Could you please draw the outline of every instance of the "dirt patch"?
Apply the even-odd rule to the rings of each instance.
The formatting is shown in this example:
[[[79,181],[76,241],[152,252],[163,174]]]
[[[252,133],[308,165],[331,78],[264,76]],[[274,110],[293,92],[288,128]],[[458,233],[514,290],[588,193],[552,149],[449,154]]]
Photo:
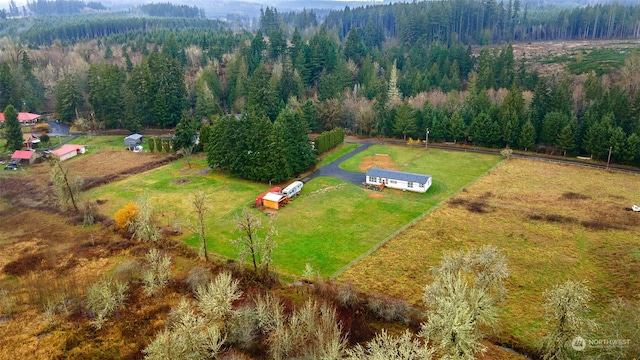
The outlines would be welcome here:
[[[556,214],[531,214],[528,218],[532,220],[538,221],[542,221],[550,223],[573,223],[577,221],[575,218]]]
[[[177,179],[170,182],[173,184],[180,185],[188,183],[192,180],[188,178],[184,178],[182,179]]]
[[[209,175],[207,174],[211,173],[211,168],[207,167],[204,168],[196,172],[198,173],[195,174],[200,175]]]
[[[619,224],[596,219],[592,219],[588,220],[583,220],[581,223],[584,227],[593,230],[597,230],[599,231],[616,229],[617,230],[621,230],[625,228],[625,227]]]
[[[486,198],[481,196],[477,199],[454,198],[449,201],[449,205],[454,206],[464,206],[469,212],[482,214],[490,212],[488,208],[490,204],[485,200]]]
[[[566,192],[562,194],[561,199],[574,200],[587,200],[591,198],[589,196],[573,192]]]
[[[360,164],[359,169],[364,172],[372,168],[379,168],[393,170],[399,170],[399,168],[393,160],[392,157],[387,154],[374,154],[374,155],[366,157],[362,160]]]
[[[384,196],[383,194],[374,192],[372,192],[368,194],[369,197],[374,198],[383,198]]]

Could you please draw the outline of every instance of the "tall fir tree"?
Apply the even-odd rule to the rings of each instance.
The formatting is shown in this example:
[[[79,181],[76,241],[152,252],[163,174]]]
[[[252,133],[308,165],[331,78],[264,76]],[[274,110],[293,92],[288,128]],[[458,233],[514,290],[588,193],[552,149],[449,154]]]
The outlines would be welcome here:
[[[5,149],[10,151],[19,150],[23,147],[23,136],[21,127],[18,118],[18,113],[12,105],[8,105],[4,110],[5,125],[6,127],[5,131],[6,139]]]

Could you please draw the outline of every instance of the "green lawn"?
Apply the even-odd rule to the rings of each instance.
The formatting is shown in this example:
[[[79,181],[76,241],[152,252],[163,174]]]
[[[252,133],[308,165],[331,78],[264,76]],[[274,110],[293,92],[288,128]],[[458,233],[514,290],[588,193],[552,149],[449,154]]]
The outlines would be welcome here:
[[[320,158],[320,162],[318,163],[318,167],[321,167],[330,163],[334,161],[344,155],[350,152],[359,146],[359,144],[353,143],[342,143],[334,149],[334,150],[324,154]]]
[[[91,151],[95,151],[107,149],[111,149],[120,150],[125,149],[124,140],[124,136],[119,135],[97,136],[89,136],[85,135],[79,137],[70,142],[73,144],[78,144],[85,145]]]
[[[278,232],[276,239],[279,245],[273,255],[275,267],[285,275],[300,275],[308,262],[324,276],[331,275],[457,190],[481,175],[500,161],[500,157],[478,154],[417,149],[398,146],[382,146],[376,145],[345,164],[346,169],[355,167],[365,154],[384,153],[390,154],[402,170],[426,173],[434,176],[434,184],[426,194],[387,190],[381,193],[365,189],[338,179],[325,177],[317,178],[306,184],[299,197],[277,212],[276,216],[268,216],[256,209],[250,209],[260,217],[265,225],[271,220]],[[190,207],[190,195],[202,188],[207,192],[212,209],[207,218],[208,249],[226,257],[235,257],[236,251],[229,241],[241,235],[235,230],[235,216],[252,204],[256,196],[270,187],[266,185],[234,178],[214,172],[203,174],[202,169],[206,166],[204,159],[194,160],[192,169],[187,169],[185,163],[181,160],[160,168],[89,191],[89,197],[109,200],[102,207],[102,211],[110,216],[144,190],[150,195],[160,214],[161,224],[170,226],[181,222],[187,244],[197,246],[199,240],[184,226],[193,216]]]

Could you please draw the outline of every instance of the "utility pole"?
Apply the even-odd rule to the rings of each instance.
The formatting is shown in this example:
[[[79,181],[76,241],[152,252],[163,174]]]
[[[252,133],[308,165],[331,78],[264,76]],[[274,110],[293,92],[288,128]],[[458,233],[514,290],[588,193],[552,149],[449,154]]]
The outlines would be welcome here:
[[[612,152],[612,147],[611,145],[609,151],[608,156],[607,165],[606,169],[609,170],[609,168],[610,160]]]
[[[427,127],[426,132],[425,148],[426,149],[428,149],[428,142],[429,130]]]

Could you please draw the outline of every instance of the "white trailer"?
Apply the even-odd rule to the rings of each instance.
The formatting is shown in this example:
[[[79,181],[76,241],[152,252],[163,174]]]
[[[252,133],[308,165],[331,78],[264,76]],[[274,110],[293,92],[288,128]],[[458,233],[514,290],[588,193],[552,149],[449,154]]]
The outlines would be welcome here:
[[[288,198],[292,198],[299,194],[304,184],[303,182],[299,181],[295,181],[286,187],[282,190],[282,194],[286,195]]]

